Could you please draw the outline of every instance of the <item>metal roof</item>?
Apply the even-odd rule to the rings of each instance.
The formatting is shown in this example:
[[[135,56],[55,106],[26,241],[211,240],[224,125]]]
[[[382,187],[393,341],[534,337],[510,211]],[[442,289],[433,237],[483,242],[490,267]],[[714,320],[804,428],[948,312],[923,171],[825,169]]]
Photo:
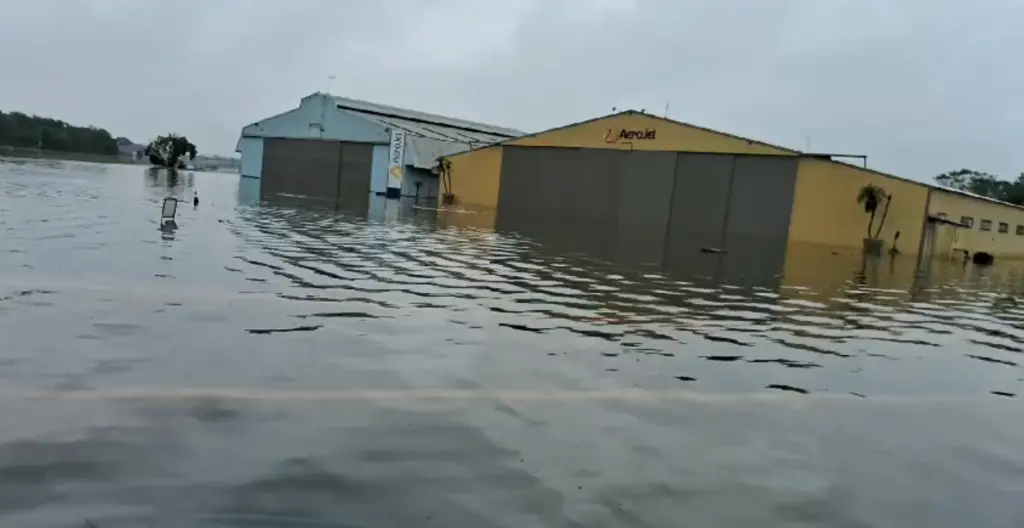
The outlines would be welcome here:
[[[490,144],[525,135],[522,131],[513,129],[394,107],[360,100],[341,97],[332,97],[338,109],[353,113],[388,128],[400,128],[416,136],[443,141],[466,144],[471,148],[479,144]]]
[[[468,148],[468,144],[455,142],[439,140],[423,137],[410,136],[407,141],[405,155],[405,163],[410,166],[423,169],[432,169],[437,163],[437,159]]]
[[[934,183],[925,183],[925,185],[931,187],[936,190],[959,195],[975,199],[1001,205],[1017,209],[1024,209],[1024,206],[1019,205],[967,191],[954,188]]]

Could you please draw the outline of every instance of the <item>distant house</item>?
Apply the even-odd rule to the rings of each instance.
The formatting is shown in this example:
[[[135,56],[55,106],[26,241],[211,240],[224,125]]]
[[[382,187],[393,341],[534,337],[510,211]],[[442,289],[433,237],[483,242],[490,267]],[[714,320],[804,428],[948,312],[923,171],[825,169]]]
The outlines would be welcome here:
[[[142,152],[146,146],[137,144],[125,137],[118,137],[116,140],[118,146],[119,154],[130,158],[136,161],[142,159]]]

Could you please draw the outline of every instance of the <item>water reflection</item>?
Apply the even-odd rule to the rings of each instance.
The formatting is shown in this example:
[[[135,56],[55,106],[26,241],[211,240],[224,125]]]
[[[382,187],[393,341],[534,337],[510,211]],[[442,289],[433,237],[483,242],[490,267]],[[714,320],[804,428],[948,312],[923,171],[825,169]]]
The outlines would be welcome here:
[[[252,207],[258,206],[261,200],[260,193],[260,180],[255,178],[239,177],[238,180],[236,200],[239,206]]]
[[[583,255],[640,270],[649,270],[668,274],[678,279],[707,281],[773,288],[777,285],[782,274],[783,260],[774,256],[771,247],[776,241],[753,240],[739,245],[730,252],[720,252],[710,240],[716,237],[694,231],[684,236],[669,236],[664,229],[646,225],[623,225],[612,221],[605,225],[566,218],[554,218],[536,214],[526,215],[498,214],[496,225],[499,232],[512,234],[539,242],[538,249],[553,254]]]
[[[163,224],[159,227],[161,234],[161,239],[168,242],[173,241],[175,237],[174,234],[177,229],[176,223],[172,220]]]
[[[194,188],[195,174],[190,171],[179,170],[155,167],[150,166],[143,169],[146,185],[156,193],[163,193],[162,196],[169,196],[177,198],[179,201],[192,200],[191,192]]]
[[[869,260],[842,248],[789,246],[783,263],[746,254],[706,254],[694,246],[609,227],[605,231],[529,219],[494,229],[495,216],[484,211],[368,198],[324,204],[288,197],[264,197],[234,175],[196,173],[191,181],[145,176],[146,185],[125,185],[139,167],[107,167],[100,171],[23,165],[0,169],[0,225],[6,240],[0,255],[1,413],[11,425],[0,428],[0,514],[13,526],[190,526],[655,526],[1012,526],[1024,517],[1019,498],[1024,432],[1020,419],[1024,273],[1011,262],[986,268],[936,260],[925,275],[911,256]],[[155,238],[160,199],[187,187],[203,194],[203,206],[183,208],[173,242]]]
[[[974,329],[939,303],[960,302],[964,294],[978,296],[978,289],[962,290],[961,285],[973,282],[974,288],[1011,286],[1004,281],[978,282],[987,272],[959,262],[934,261],[931,275],[920,275],[916,257],[901,254],[869,259],[847,248],[790,245],[783,262],[764,262],[748,254],[704,254],[692,243],[647,237],[642,230],[628,232],[617,226],[614,237],[594,226],[539,218],[505,219],[501,227],[514,230],[498,236],[488,231],[437,229],[452,223],[443,210],[435,223],[411,216],[398,228],[379,231],[362,222],[370,219],[358,209],[324,217],[308,208],[278,210],[273,222],[255,221],[235,233],[259,245],[262,256],[248,261],[307,291],[322,290],[322,294],[285,297],[346,305],[348,295],[375,299],[396,298],[395,302],[373,301],[376,305],[399,310],[399,298],[420,297],[432,300],[410,305],[465,312],[470,306],[485,309],[496,326],[535,336],[574,336],[591,339],[585,346],[601,357],[641,356],[674,357],[700,341],[708,352],[694,356],[718,364],[774,364],[793,370],[820,368],[843,381],[835,387],[821,375],[812,381],[777,375],[788,383],[765,383],[760,387],[802,393],[841,390],[858,397],[908,387],[874,386],[877,378],[848,376],[879,368],[873,359],[928,360],[926,349],[947,346],[948,336]],[[912,384],[939,391],[949,380],[918,380]],[[1012,373],[987,372],[999,383],[1019,384]],[[968,337],[970,344],[984,343],[1007,352],[1005,346]],[[970,354],[961,357],[1007,360],[985,354]],[[1008,277],[1020,277],[1018,269],[1007,266]],[[736,384],[736,379],[718,380],[716,386]],[[353,312],[372,318],[372,310]]]

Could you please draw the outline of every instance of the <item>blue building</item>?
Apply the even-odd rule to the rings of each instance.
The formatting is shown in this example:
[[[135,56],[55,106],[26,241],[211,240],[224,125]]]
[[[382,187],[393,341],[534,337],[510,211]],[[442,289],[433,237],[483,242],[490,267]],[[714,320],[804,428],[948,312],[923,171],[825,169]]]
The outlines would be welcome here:
[[[438,157],[523,135],[521,131],[319,93],[302,98],[298,108],[244,126],[236,150],[241,156],[241,174],[245,177],[260,179],[261,194],[281,194],[335,200],[374,194],[390,197],[438,197],[441,193],[438,176],[434,170]]]

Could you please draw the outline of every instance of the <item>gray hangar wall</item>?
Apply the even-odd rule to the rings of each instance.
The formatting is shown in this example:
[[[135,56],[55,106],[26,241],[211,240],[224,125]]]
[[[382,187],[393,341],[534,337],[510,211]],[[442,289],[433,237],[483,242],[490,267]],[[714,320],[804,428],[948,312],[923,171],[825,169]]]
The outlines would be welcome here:
[[[798,157],[574,148],[504,146],[496,227],[540,239],[558,240],[567,249],[615,253],[614,258],[661,263],[664,267],[693,275],[763,278],[779,275],[784,265],[798,164]],[[724,249],[725,255],[705,253],[704,248]]]
[[[355,200],[367,200],[370,192],[373,151],[373,144],[310,139],[265,138],[263,149],[261,196],[288,194],[343,203]]]

